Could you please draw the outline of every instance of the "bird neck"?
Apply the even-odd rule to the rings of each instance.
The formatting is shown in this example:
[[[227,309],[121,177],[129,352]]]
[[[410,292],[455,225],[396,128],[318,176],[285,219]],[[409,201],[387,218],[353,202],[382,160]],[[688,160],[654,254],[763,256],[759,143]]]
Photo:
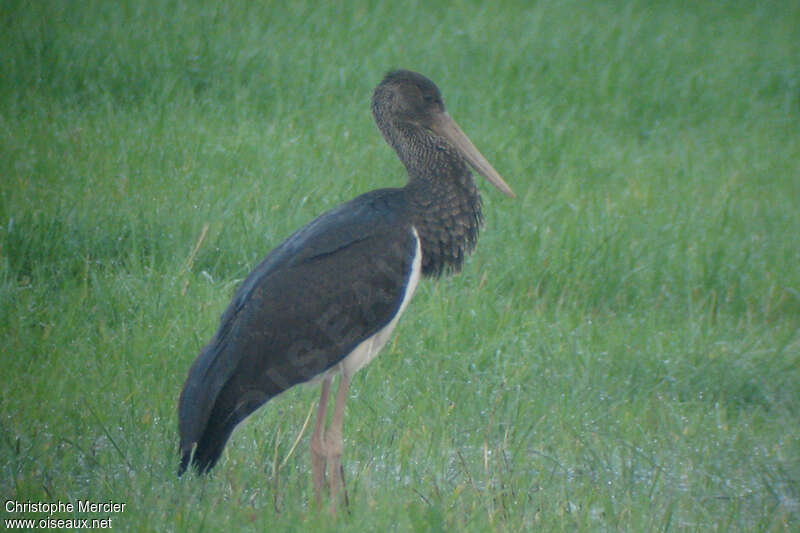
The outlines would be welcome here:
[[[457,272],[461,267],[465,258],[475,247],[482,222],[481,200],[468,165],[453,146],[431,132],[420,128],[408,129],[396,128],[389,140],[408,171],[409,181],[404,190],[412,221],[420,236],[423,255],[422,271],[424,275],[436,277],[445,272]]]

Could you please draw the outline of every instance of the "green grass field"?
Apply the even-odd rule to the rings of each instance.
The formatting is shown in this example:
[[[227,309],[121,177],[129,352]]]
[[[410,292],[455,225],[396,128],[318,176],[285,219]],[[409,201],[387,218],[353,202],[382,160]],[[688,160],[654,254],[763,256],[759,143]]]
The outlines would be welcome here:
[[[107,518],[121,531],[321,530],[326,531],[800,531],[800,5],[796,2],[572,2],[413,4],[352,2],[320,8],[309,2],[5,1],[0,6],[0,486],[4,518],[46,519],[48,513],[8,511],[7,502],[72,502],[77,510],[52,515],[60,519]],[[270,249],[313,217],[364,191],[405,183],[404,169],[373,126],[368,98],[387,69],[416,69],[438,82],[450,112],[519,195],[511,201],[481,182],[487,223],[476,251],[459,276],[423,283],[384,353],[354,379],[345,422],[345,469],[350,505],[336,520],[314,510],[307,430],[293,447],[318,394],[318,387],[298,387],[273,400],[237,429],[212,477],[177,476],[176,402],[189,365],[212,333],[235,287]],[[126,503],[124,513],[77,512],[78,500]]]

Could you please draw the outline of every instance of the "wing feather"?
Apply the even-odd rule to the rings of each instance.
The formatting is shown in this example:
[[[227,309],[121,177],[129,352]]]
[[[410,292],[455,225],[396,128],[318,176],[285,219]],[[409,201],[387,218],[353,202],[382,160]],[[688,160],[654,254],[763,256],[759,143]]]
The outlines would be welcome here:
[[[182,452],[186,455],[209,427],[226,427],[229,434],[233,426],[271,397],[294,385],[312,379],[338,363],[362,341],[370,337],[391,321],[402,301],[416,244],[412,228],[399,222],[392,204],[395,197],[390,189],[363,195],[319,217],[290,237],[269,254],[243,282],[222,317],[217,333],[201,352],[189,372],[179,403],[179,426]],[[208,422],[211,416],[231,419]]]

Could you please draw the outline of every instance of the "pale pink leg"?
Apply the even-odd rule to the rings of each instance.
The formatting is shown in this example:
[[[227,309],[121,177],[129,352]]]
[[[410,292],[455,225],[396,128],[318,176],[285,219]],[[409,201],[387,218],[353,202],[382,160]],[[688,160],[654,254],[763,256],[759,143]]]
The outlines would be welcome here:
[[[324,433],[326,414],[331,382],[332,377],[328,376],[324,380],[322,384],[320,397],[314,431],[311,437],[310,446],[315,499],[318,505],[321,505],[321,494],[322,488],[325,482],[326,458],[328,454],[326,440]]]
[[[338,491],[344,487],[342,472],[341,459],[343,448],[343,443],[342,432],[344,413],[350,382],[350,377],[343,371],[340,384],[337,392],[336,401],[330,427],[326,433],[325,438],[325,444],[328,457],[328,468],[330,492],[331,499],[330,504],[330,508],[331,514],[335,514],[336,508]]]

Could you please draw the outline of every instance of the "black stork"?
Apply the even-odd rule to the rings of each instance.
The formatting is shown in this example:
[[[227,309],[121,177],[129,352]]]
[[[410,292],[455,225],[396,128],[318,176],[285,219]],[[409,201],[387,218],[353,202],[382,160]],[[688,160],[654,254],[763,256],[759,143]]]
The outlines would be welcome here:
[[[373,92],[372,113],[382,134],[405,166],[410,179],[405,187],[374,190],[341,205],[315,219],[275,248],[242,283],[222,316],[218,330],[191,366],[179,400],[180,476],[190,463],[202,474],[213,468],[236,425],[271,398],[300,382],[323,381],[316,421],[310,443],[315,497],[319,503],[327,469],[332,513],[337,492],[343,485],[341,467],[343,414],[352,374],[373,359],[386,342],[415,291],[421,275],[437,277],[446,271],[458,272],[466,255],[474,249],[482,221],[480,197],[468,164],[508,196],[514,197],[511,189],[447,113],[438,87],[426,77],[411,71],[399,70],[388,73]],[[324,429],[332,377],[342,373],[330,426]]]

